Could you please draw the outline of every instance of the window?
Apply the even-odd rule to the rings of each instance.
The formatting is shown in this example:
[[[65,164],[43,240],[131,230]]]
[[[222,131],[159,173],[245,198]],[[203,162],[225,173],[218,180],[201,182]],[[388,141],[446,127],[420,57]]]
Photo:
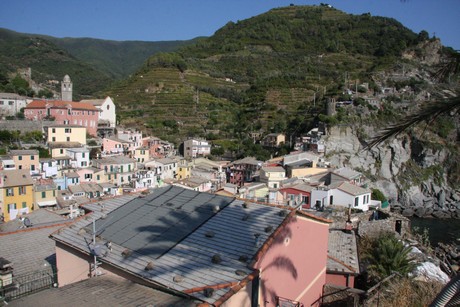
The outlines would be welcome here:
[[[19,164],[18,169],[22,169],[22,165],[20,165]]]
[[[65,128],[65,133],[71,133],[71,128]]]
[[[60,154],[63,154],[64,150],[63,152],[63,149],[60,149]]]
[[[84,178],[87,179],[91,179],[92,178],[92,174],[88,173],[86,174],[85,174]]]
[[[359,197],[356,197],[355,200],[354,205],[356,208],[359,204]]]
[[[35,171],[35,165],[31,165],[30,168],[31,171]]]
[[[18,156],[18,160],[22,161],[20,160],[22,160],[22,156],[20,156],[22,155]]]
[[[110,105],[107,105],[107,110],[109,110],[110,109]]]
[[[19,189],[19,195],[25,195],[26,193],[26,187],[24,186],[19,186],[18,191]]]
[[[46,198],[46,191],[43,191],[41,194],[42,199],[43,198]]]
[[[56,142],[56,137],[52,137],[52,142]]]
[[[26,202],[22,202],[22,208],[27,208],[27,203]]]
[[[96,178],[98,180],[100,180],[100,175],[97,175]]]
[[[52,133],[56,133],[56,129],[54,128],[52,128]]]
[[[35,156],[33,155],[31,155],[31,160],[35,160]]]
[[[6,195],[9,196],[14,196],[14,189],[12,188],[7,188],[6,191]]]
[[[69,142],[70,142],[70,137],[66,137],[66,141]]]
[[[10,106],[11,106],[15,103],[12,101],[10,101],[8,102]]]
[[[83,151],[82,156],[82,158],[85,158],[85,153]]]

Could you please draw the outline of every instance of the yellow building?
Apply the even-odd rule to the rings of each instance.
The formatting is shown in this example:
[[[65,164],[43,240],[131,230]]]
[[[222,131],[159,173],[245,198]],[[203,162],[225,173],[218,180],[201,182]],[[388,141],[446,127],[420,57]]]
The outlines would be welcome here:
[[[34,210],[41,208],[48,207],[54,207],[57,205],[56,196],[57,187],[52,179],[40,179],[35,182],[34,188]]]
[[[185,179],[191,177],[191,170],[193,165],[185,159],[181,159],[178,164],[177,170],[177,174],[176,179],[180,180],[181,179]]]
[[[149,156],[149,150],[145,148],[139,148],[134,150],[134,160],[135,158],[137,162],[142,163],[149,161],[150,157]]]
[[[16,170],[30,170],[30,174],[39,174],[39,154],[38,150],[11,150],[8,155],[13,159],[15,166]]]
[[[81,126],[65,125],[52,125],[45,128],[46,134],[46,139],[48,143],[63,142],[77,142],[81,144],[86,144],[86,128]]]
[[[5,222],[16,218],[23,214],[27,214],[33,210],[34,195],[33,186],[33,182],[29,170],[23,170],[6,170],[0,171],[0,214],[3,218]]]

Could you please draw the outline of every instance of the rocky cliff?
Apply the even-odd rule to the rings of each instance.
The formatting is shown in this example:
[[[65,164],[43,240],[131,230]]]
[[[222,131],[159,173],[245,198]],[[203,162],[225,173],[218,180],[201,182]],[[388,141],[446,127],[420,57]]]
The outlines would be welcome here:
[[[428,134],[418,133],[404,134],[369,150],[364,150],[363,142],[358,136],[363,134],[363,128],[368,135],[373,135],[376,129],[368,126],[349,125],[330,128],[326,137],[327,157],[335,167],[348,166],[366,175],[370,182],[368,186],[380,189],[389,200],[393,210],[401,213],[406,216],[449,218],[460,218],[460,186],[458,181],[459,163],[460,163],[458,145],[456,141],[451,144],[429,141],[432,136]]]

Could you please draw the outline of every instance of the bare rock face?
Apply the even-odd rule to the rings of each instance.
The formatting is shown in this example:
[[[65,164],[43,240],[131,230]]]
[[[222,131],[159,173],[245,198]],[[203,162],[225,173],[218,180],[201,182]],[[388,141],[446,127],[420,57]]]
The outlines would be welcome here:
[[[338,167],[346,166],[361,172],[373,179],[371,186],[379,189],[387,196],[393,208],[407,216],[415,215],[421,217],[433,216],[441,218],[460,217],[460,207],[456,207],[460,200],[460,191],[455,191],[444,185],[440,186],[438,182],[447,182],[446,171],[441,172],[436,179],[431,176],[422,182],[416,170],[409,179],[405,178],[404,182],[400,182],[399,176],[403,170],[406,171],[408,163],[417,166],[422,172],[431,167],[438,167],[444,165],[449,156],[448,150],[441,148],[436,149],[425,147],[423,143],[406,135],[400,136],[369,150],[363,150],[363,146],[352,127],[335,127],[330,129],[330,134],[325,138],[329,162]],[[369,136],[373,133],[372,128],[367,127]]]

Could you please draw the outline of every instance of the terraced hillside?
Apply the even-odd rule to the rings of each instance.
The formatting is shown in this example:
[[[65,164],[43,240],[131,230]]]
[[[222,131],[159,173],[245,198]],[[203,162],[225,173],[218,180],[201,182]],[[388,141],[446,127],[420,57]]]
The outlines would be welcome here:
[[[402,52],[415,47],[421,38],[393,19],[364,15],[350,15],[326,6],[291,6],[272,10],[264,14],[235,23],[231,22],[219,30],[211,37],[197,40],[196,44],[183,47],[174,53],[156,54],[148,59],[142,69],[106,93],[114,97],[120,111],[121,124],[133,125],[155,135],[178,143],[188,136],[210,136],[222,139],[236,139],[240,142],[250,139],[249,133],[256,131],[261,133],[282,132],[292,137],[306,131],[313,125],[318,115],[325,112],[325,102],[328,97],[340,97],[347,83],[374,83],[374,74],[404,61],[401,57]]]

